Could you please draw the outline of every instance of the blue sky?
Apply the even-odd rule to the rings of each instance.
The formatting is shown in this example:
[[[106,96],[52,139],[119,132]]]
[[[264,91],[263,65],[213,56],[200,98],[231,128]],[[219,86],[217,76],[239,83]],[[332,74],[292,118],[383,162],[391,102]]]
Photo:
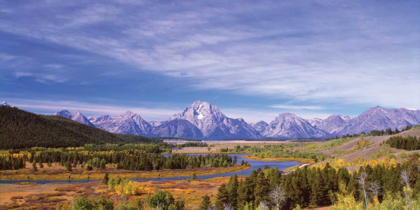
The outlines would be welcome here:
[[[48,0],[26,1],[0,1],[0,99],[30,111],[47,114],[62,109],[67,109],[95,116],[107,113],[116,116],[127,110],[137,112],[147,120],[165,120],[197,100],[206,101],[218,106],[227,116],[244,118],[247,122],[270,121],[280,113],[290,112],[306,118],[318,117],[323,118],[331,114],[356,115],[369,108],[378,105],[388,108],[402,107],[420,109],[420,87],[419,34],[420,22],[420,1],[259,1],[161,1],[114,0],[110,1],[64,1]]]

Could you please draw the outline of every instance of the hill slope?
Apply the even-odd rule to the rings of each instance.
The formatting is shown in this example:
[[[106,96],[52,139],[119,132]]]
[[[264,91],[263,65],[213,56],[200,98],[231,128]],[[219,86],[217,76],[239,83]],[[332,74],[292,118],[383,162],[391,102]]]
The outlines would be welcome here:
[[[402,152],[407,152],[409,151],[402,150],[380,145],[385,141],[391,137],[396,136],[401,136],[405,137],[410,136],[420,137],[420,129],[413,129],[392,135],[376,136],[369,136],[359,137],[335,147],[325,150],[318,151],[318,152],[333,156],[343,159],[347,162],[353,161],[362,158],[366,160],[371,159],[374,154],[382,150],[387,151],[391,154],[398,158],[398,154]],[[357,147],[357,143],[364,140],[367,142],[367,146],[360,149],[356,149]],[[336,151],[342,151],[343,155],[337,155]]]
[[[121,143],[134,142],[144,142],[161,141],[138,136],[131,136],[114,134],[94,127],[82,124],[60,116],[44,116],[38,115],[15,108],[4,106],[0,106],[0,149],[10,149],[27,148],[36,146],[49,147],[65,147],[82,146],[85,144]]]

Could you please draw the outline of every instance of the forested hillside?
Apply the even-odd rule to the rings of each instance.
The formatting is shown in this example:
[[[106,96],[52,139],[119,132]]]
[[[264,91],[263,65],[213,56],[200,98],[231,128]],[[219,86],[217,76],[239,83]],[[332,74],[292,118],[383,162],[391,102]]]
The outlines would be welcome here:
[[[0,106],[0,149],[16,149],[27,148],[36,146],[47,147],[67,147],[82,146],[85,144],[121,143],[136,142],[161,142],[161,140],[148,138],[137,136],[123,135],[110,133],[106,131],[76,122],[59,116],[43,116],[24,111],[14,107]]]
[[[295,209],[321,207],[333,205],[333,209],[419,209],[419,204],[417,199],[420,192],[420,174],[418,170],[419,155],[416,154],[409,157],[406,163],[393,166],[385,166],[381,165],[361,167],[357,170],[353,172],[349,172],[346,168],[335,169],[328,164],[322,167],[306,167],[297,169],[289,175],[283,177],[277,169],[270,169],[267,167],[263,170],[253,171],[250,176],[244,179],[240,179],[235,175],[231,177],[227,185],[223,183],[219,188],[214,205],[216,210],[225,210],[227,206],[231,209]],[[398,203],[398,208],[391,208],[391,203]]]

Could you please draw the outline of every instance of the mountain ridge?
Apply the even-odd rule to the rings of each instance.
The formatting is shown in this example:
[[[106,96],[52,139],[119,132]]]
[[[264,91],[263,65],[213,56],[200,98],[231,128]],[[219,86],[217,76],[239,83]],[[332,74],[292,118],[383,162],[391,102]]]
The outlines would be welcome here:
[[[259,139],[264,138],[295,139],[328,138],[336,136],[358,134],[362,132],[368,133],[373,130],[384,130],[388,128],[400,130],[408,125],[412,126],[420,124],[420,111],[402,108],[394,109],[386,109],[379,106],[368,109],[357,117],[353,117],[334,114],[324,119],[317,118],[311,119],[305,119],[290,113],[282,113],[269,123],[263,121],[248,124],[241,118],[236,119],[230,118],[223,114],[217,106],[212,105],[208,102],[196,101],[192,105],[187,107],[182,112],[172,115],[167,121],[153,121],[147,122],[137,114],[128,111],[118,117],[112,117],[108,115],[101,116],[90,121],[94,126],[111,132],[128,134],[141,135],[152,137],[171,137],[205,139]],[[63,112],[64,117],[68,115],[68,112]],[[116,124],[116,119],[121,120]],[[131,119],[130,123],[126,121]]]
[[[415,110],[403,108],[391,109],[386,109],[379,106],[373,107],[365,111],[358,116],[352,117],[334,114],[324,119],[317,118],[309,119],[305,119],[290,113],[282,113],[277,116],[269,123],[262,121],[255,123],[247,123],[241,118],[236,119],[227,117],[218,107],[204,101],[195,101],[192,105],[187,107],[179,113],[172,115],[167,121],[146,121],[138,114],[128,111],[116,117],[105,115],[98,117],[86,117],[80,112],[71,113],[66,110],[59,111],[53,114],[62,116],[84,124],[89,125],[114,133],[148,136],[149,137],[170,137],[200,139],[258,139],[267,138],[290,139],[309,139],[314,138],[319,139],[345,135],[350,135],[362,133],[368,133],[373,130],[397,129],[401,130],[407,126],[414,126],[420,124],[420,110]]]

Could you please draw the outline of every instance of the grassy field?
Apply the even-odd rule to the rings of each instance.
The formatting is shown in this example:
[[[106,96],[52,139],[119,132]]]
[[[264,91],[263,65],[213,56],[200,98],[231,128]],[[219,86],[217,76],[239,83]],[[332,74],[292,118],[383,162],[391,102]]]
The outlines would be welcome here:
[[[144,200],[153,193],[158,190],[167,190],[177,199],[181,198],[185,199],[186,209],[198,209],[203,196],[206,194],[211,197],[214,203],[218,188],[221,184],[229,182],[229,176],[222,178],[215,178],[203,180],[163,181],[158,181],[136,182],[140,190],[141,194],[137,196],[118,195],[114,190],[109,190],[107,185],[97,182],[81,184],[56,183],[50,184],[3,184],[0,190],[0,208],[5,209],[9,208],[24,209],[30,207],[34,209],[49,208],[54,208],[59,204],[69,204],[76,196],[84,196],[93,199],[106,196],[105,197],[113,199],[115,203],[119,203],[123,201],[128,202],[132,201],[136,199]]]

